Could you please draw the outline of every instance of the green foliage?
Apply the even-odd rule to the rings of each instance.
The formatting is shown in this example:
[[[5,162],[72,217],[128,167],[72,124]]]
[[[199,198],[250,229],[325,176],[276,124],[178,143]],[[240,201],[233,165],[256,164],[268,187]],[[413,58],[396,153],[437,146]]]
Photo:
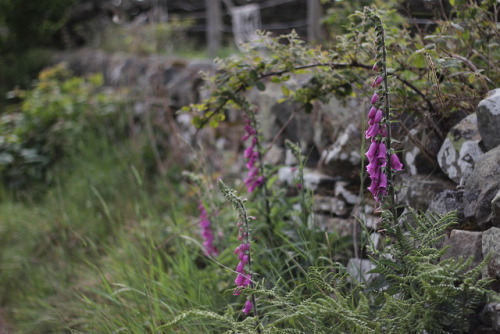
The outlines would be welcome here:
[[[387,234],[382,251],[360,246],[371,258],[375,279],[360,283],[348,275],[345,264],[352,255],[352,241],[334,232],[326,233],[314,225],[312,193],[303,187],[305,160],[296,144],[286,142],[298,160],[296,189],[286,190],[277,182],[276,167],[261,165],[266,183],[246,199],[226,193],[251,231],[254,287],[243,289],[242,295],[255,295],[260,316],[242,317],[242,296],[234,296],[234,247],[238,244],[235,214],[214,189],[215,174],[203,165],[204,176],[190,178],[196,181],[197,189],[179,182],[178,167],[169,169],[164,179],[149,174],[135,142],[117,142],[115,115],[120,104],[101,90],[102,78],[97,76],[85,78],[73,77],[61,65],[42,73],[33,89],[16,93],[23,102],[2,114],[0,160],[5,181],[26,183],[34,178],[50,177],[44,172],[51,166],[53,185],[39,202],[15,202],[6,197],[0,205],[1,301],[19,333],[300,333],[448,333],[467,332],[471,315],[484,298],[488,281],[479,278],[487,259],[474,269],[470,259],[445,259],[439,245],[447,228],[453,227],[454,214],[434,217],[416,213],[400,224],[383,226]],[[225,120],[226,109],[253,110],[245,94],[249,89],[266,90],[272,84],[282,88],[283,98],[300,102],[307,113],[316,99],[328,99],[331,93],[341,96],[369,95],[369,74],[376,51],[374,34],[360,12],[346,20],[346,33],[338,37],[332,50],[308,46],[294,34],[277,39],[262,33],[262,45],[269,52],[268,56],[250,48],[241,56],[219,61],[222,71],[208,79],[214,94],[202,103],[185,109],[198,112],[195,124],[216,126]],[[455,16],[461,19],[458,27],[439,21],[433,36],[424,37],[409,31],[400,18],[387,27],[389,75],[393,105],[405,106],[405,112],[447,114],[458,108],[472,109],[472,100],[498,81],[498,71],[494,71],[499,55],[495,45],[499,30],[489,18],[485,0],[481,5],[455,0]],[[209,206],[220,253],[217,258],[204,256],[197,228],[196,205],[201,200]],[[379,12],[382,18],[398,18],[396,12]],[[306,84],[296,87],[292,82],[303,77]],[[488,44],[475,43],[473,39],[489,40]]]
[[[141,26],[120,26],[110,27],[103,33],[102,40],[98,40],[97,47],[101,48],[108,52],[125,52],[142,55],[159,54],[167,54],[169,55],[181,53],[194,48],[187,40],[186,31],[193,23],[188,20],[180,20],[175,17],[171,17],[168,22],[156,23],[151,23]]]
[[[393,10],[377,11],[378,15],[391,24],[387,26],[385,39],[388,52],[388,74],[392,105],[406,107],[392,110],[396,118],[405,112],[421,116],[438,135],[442,135],[444,125],[442,120],[455,111],[473,112],[479,97],[497,86],[500,81],[500,72],[497,65],[500,61],[500,34],[493,13],[488,9],[494,5],[494,0],[480,2],[468,1],[463,7],[455,6],[452,15],[457,16],[457,22],[437,21],[433,35],[415,34],[413,27]],[[302,103],[306,112],[310,111],[312,100],[326,100],[332,94],[343,96],[371,95],[369,88],[371,70],[376,53],[375,34],[361,12],[357,12],[351,15],[345,26],[347,32],[337,36],[331,50],[307,45],[293,33],[285,36],[273,37],[266,33],[261,34],[259,50],[265,49],[265,54],[249,47],[242,56],[218,60],[221,73],[206,78],[213,92],[207,100],[184,110],[196,113],[194,124],[199,127],[207,125],[216,126],[222,121],[227,110],[241,105],[246,91],[254,87],[261,91],[268,85],[280,85],[283,93],[283,100],[292,100]],[[289,82],[291,78],[299,78],[310,75],[305,84],[293,89]]]
[[[425,331],[432,333],[467,333],[470,318],[476,307],[486,298],[488,279],[481,279],[481,271],[490,259],[486,259],[478,266],[471,269],[471,259],[441,259],[445,249],[436,248],[436,243],[444,237],[444,231],[455,223],[455,212],[439,217],[428,217],[422,214],[414,214],[412,225],[408,222],[401,226],[394,239],[385,249],[372,255],[372,260],[376,267],[371,273],[379,275],[376,279],[362,284],[349,277],[342,266],[320,267],[309,267],[305,281],[295,281],[292,288],[280,279],[272,289],[246,289],[248,293],[255,293],[262,315],[260,319],[261,327],[249,327],[250,320],[237,323],[231,313],[222,316],[213,312],[190,310],[176,317],[168,326],[184,321],[193,321],[208,318],[220,331],[229,327],[249,333],[286,333],[332,333],[419,333]],[[407,232],[403,233],[403,228],[408,228]]]
[[[46,45],[55,32],[57,32],[66,22],[68,10],[75,0],[61,0],[41,1],[19,0],[0,0],[0,24],[4,24],[8,30],[8,34],[4,42],[11,48],[18,50],[29,47]]]
[[[74,148],[82,132],[86,129],[92,128],[96,131],[104,131],[113,136],[113,130],[118,130],[117,125],[112,124],[118,120],[116,116],[120,106],[119,95],[111,95],[100,89],[103,83],[101,75],[92,75],[87,78],[73,77],[63,64],[42,71],[33,89],[25,91],[15,90],[12,95],[22,99],[22,104],[10,106],[9,112],[4,112],[0,117],[0,173],[5,184],[12,188],[18,189],[33,181],[47,181],[47,169],[63,155]]]

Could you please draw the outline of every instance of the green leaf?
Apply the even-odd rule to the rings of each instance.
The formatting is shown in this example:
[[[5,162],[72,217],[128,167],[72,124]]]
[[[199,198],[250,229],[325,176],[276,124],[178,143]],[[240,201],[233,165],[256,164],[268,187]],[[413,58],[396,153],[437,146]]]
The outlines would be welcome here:
[[[281,86],[282,93],[286,96],[290,96],[290,92],[291,93],[289,89],[285,86]]]
[[[422,52],[414,52],[408,59],[408,63],[413,66],[419,68],[426,68],[426,63],[425,54]]]
[[[473,84],[477,81],[477,77],[476,73],[473,73],[469,75],[467,79],[468,83]]]
[[[256,88],[260,91],[265,91],[266,87],[262,82],[259,81],[255,83]]]

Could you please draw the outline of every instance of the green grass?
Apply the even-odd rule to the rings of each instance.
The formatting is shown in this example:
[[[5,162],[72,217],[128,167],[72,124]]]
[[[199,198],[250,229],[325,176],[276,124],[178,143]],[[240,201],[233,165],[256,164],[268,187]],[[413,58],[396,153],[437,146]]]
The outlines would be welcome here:
[[[59,163],[55,169],[56,183],[39,199],[30,199],[26,192],[21,200],[15,200],[4,191],[0,205],[0,298],[15,333],[109,333],[124,330],[128,333],[154,332],[181,310],[193,307],[210,310],[222,310],[235,299],[230,292],[234,278],[231,271],[203,257],[198,238],[196,202],[188,192],[185,184],[179,182],[179,168],[173,166],[165,176],[147,175],[140,152],[133,152],[128,142],[115,147],[106,140],[93,138],[83,142],[71,157]],[[232,266],[232,250],[228,250],[220,257]],[[179,327],[181,333],[187,328]]]

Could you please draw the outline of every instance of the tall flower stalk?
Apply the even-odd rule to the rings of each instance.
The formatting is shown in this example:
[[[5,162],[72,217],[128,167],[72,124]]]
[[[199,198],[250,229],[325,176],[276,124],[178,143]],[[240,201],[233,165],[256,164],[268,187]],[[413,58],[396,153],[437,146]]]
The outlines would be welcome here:
[[[269,199],[269,191],[266,184],[266,177],[263,156],[264,151],[259,140],[258,122],[257,121],[256,114],[257,110],[249,102],[244,99],[238,99],[237,104],[245,111],[244,122],[245,135],[243,136],[242,141],[250,141],[250,145],[245,149],[244,154],[248,171],[247,176],[244,181],[246,187],[249,193],[253,192],[258,188],[262,188],[262,197],[265,208],[265,214],[264,218],[268,229],[268,240],[271,244],[276,246],[276,241],[274,237],[273,224],[271,217],[271,207]]]
[[[249,193],[251,193],[257,188],[261,186],[264,182],[264,176],[263,174],[257,133],[254,116],[252,112],[249,112],[245,117],[245,123],[244,128],[246,133],[242,139],[244,141],[250,140],[250,145],[246,148],[244,152],[244,156],[246,160],[246,165],[248,172],[246,179],[244,181],[245,184]]]
[[[255,285],[252,279],[252,265],[250,247],[251,249],[250,223],[254,218],[249,216],[244,205],[245,200],[242,198],[237,196],[234,190],[230,189],[224,184],[222,180],[218,180],[218,184],[219,188],[224,195],[231,203],[239,213],[238,217],[238,221],[236,225],[238,228],[238,239],[241,243],[236,248],[234,252],[236,254],[239,261],[235,269],[236,275],[235,281],[236,287],[233,294],[236,295],[240,295],[243,288],[248,287],[255,288]],[[258,312],[255,297],[253,294],[247,299],[242,310],[243,313],[248,315],[252,309],[256,317],[258,317]]]
[[[369,189],[377,203],[381,204],[387,197],[394,222],[397,218],[395,206],[395,199],[393,183],[393,172],[400,171],[403,167],[398,157],[394,152],[391,146],[391,125],[390,118],[391,114],[388,84],[387,59],[384,28],[381,19],[370,8],[365,8],[365,12],[370,21],[374,24],[377,39],[376,44],[377,54],[373,68],[377,74],[372,83],[372,87],[376,89],[371,98],[370,102],[372,106],[368,112],[369,126],[365,134],[367,139],[371,139],[371,144],[366,154],[369,163],[366,167],[371,183]]]
[[[203,239],[203,244],[205,255],[210,256],[218,256],[218,251],[214,244],[214,236],[212,231],[211,224],[209,217],[203,202],[200,201],[198,207],[200,214],[200,221],[199,223],[201,235]]]

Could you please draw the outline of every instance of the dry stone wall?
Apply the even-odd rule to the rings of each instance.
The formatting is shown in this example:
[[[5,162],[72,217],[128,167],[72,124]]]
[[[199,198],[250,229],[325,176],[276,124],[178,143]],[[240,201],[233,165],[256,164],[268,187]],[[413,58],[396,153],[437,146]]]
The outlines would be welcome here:
[[[448,235],[444,243],[449,247],[446,257],[474,257],[475,264],[490,253],[494,259],[482,274],[500,282],[500,198],[500,89],[495,89],[480,102],[476,113],[467,116],[448,132],[444,140],[426,135],[425,129],[413,128],[407,133],[402,146],[405,169],[396,179],[397,203],[424,211],[443,213],[458,210],[459,226]],[[258,106],[262,133],[269,150],[265,158],[266,162],[278,166],[278,179],[284,186],[295,187],[296,161],[284,144],[285,138],[297,143],[309,160],[304,176],[305,186],[315,192],[315,225],[327,231],[336,231],[342,235],[357,235],[361,231],[357,217],[363,221],[376,248],[381,237],[377,231],[377,217],[372,214],[375,205],[366,195],[363,201],[359,193],[361,183],[360,172],[364,156],[360,150],[362,139],[361,126],[368,108],[364,100],[353,98],[341,100],[332,97],[329,103],[315,102],[311,115],[305,115],[301,110],[301,106],[292,102],[277,102],[283,97],[279,87],[269,83],[264,92],[250,92],[251,100]],[[173,114],[184,105],[198,102],[209,93],[204,88],[199,71],[213,72],[217,70],[211,62],[170,60],[158,57],[137,58],[125,55],[107,55],[99,51],[86,50],[72,54],[60,55],[57,61],[67,61],[75,73],[102,72],[109,86],[127,86],[134,91],[147,92],[147,102],[138,102],[137,113],[144,113],[156,99],[166,101],[162,112]],[[231,158],[234,173],[243,168],[242,151],[239,141],[243,130],[241,116],[235,112],[228,115],[229,122],[217,130],[205,130],[203,142],[218,152],[214,164],[227,165],[220,160]],[[492,328],[500,331],[500,304],[491,304],[482,312],[482,319]],[[193,142],[195,130],[190,124],[190,116],[185,114],[173,116],[185,141]],[[353,259],[347,268],[363,268],[352,274],[359,279],[369,279],[370,262],[365,259]],[[288,83],[292,89],[307,82],[308,76],[294,78]],[[441,170],[435,171],[438,164]]]

